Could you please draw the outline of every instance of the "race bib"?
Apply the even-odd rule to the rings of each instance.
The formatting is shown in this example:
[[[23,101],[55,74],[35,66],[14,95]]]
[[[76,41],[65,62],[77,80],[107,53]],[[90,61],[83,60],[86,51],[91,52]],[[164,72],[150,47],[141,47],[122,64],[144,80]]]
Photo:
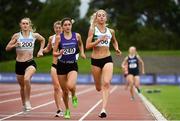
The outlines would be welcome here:
[[[33,43],[31,42],[21,42],[21,47],[24,48],[29,48],[33,47]]]
[[[32,49],[34,48],[34,43],[33,39],[20,39],[18,42],[19,44],[17,48],[22,49],[29,49],[27,50]]]
[[[129,65],[129,68],[136,68],[137,66],[137,64],[135,63],[133,63]]]
[[[101,41],[96,45],[99,46],[108,46],[109,48],[110,40],[110,36],[106,36],[106,40]],[[98,38],[102,38],[100,37],[104,35],[100,35],[99,37],[98,35]]]
[[[63,54],[64,55],[66,55],[75,54],[76,50],[76,48],[65,48]]]
[[[108,44],[108,40],[105,40],[100,42],[103,46],[103,44],[106,45]]]

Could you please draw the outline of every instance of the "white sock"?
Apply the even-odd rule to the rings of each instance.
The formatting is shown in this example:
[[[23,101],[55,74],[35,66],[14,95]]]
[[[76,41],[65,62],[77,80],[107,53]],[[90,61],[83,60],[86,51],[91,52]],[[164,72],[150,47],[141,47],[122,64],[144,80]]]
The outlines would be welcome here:
[[[106,113],[106,110],[103,108],[101,111],[101,113],[104,112]]]

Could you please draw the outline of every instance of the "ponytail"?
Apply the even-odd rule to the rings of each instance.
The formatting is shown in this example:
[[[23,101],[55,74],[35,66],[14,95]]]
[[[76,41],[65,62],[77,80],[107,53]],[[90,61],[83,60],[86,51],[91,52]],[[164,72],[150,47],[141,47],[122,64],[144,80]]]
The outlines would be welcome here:
[[[90,19],[90,29],[93,29],[93,31],[96,25],[96,19],[95,21],[97,14],[97,12],[93,13],[93,14]]]

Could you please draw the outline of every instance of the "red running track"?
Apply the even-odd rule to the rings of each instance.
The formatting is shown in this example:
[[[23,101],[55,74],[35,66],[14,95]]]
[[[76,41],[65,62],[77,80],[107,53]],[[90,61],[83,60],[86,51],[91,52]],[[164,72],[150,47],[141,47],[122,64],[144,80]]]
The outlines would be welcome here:
[[[135,100],[131,101],[129,96],[129,92],[125,90],[123,86],[115,85],[111,86],[111,91],[107,108],[108,117],[103,119],[99,118],[98,115],[100,111],[102,103],[101,96],[101,92],[97,92],[94,87],[94,85],[78,85],[77,88],[77,93],[79,101],[79,105],[76,109],[72,107],[71,100],[70,101],[71,116],[71,120],[123,120],[155,120],[153,116],[151,114],[146,108],[140,98],[136,95]],[[54,116],[56,109],[55,104],[53,98],[53,88],[51,84],[32,84],[31,101],[32,107],[33,107],[32,111],[28,112],[24,114],[22,111],[22,107],[21,102],[19,91],[19,85],[17,84],[0,84],[0,121],[3,120],[64,120],[63,117],[54,117]]]

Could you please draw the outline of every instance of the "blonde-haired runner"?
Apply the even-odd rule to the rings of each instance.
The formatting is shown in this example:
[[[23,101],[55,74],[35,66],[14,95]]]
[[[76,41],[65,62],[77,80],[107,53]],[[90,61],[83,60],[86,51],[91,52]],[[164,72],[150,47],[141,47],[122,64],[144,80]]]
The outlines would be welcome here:
[[[124,59],[122,63],[122,67],[123,69],[127,69],[127,74],[126,79],[128,83],[128,84],[130,87],[131,100],[134,100],[134,90],[133,88],[135,84],[135,88],[136,86],[138,92],[140,93],[140,76],[139,78],[140,71],[139,73],[140,69],[139,67],[141,67],[141,73],[143,74],[145,73],[144,68],[144,63],[140,56],[137,53],[136,47],[132,46],[130,47],[129,48],[129,55],[126,57]]]
[[[109,47],[112,40],[112,43],[117,55],[121,55],[121,51],[119,50],[118,43],[115,36],[115,32],[114,30],[107,27],[106,28],[107,15],[106,11],[102,10],[99,10],[93,14],[91,18],[91,25],[89,30],[88,37],[86,43],[86,49],[93,49],[91,56],[91,66],[92,64],[91,70],[95,83],[96,89],[97,91],[101,91],[102,89],[102,98],[103,102],[101,111],[99,115],[100,118],[103,118],[107,116],[106,108],[108,101],[110,85],[111,79],[112,81],[113,71],[113,63]]]
[[[55,116],[56,117],[63,116],[62,106],[61,103],[62,105],[61,97],[62,99],[61,89],[57,74],[57,57],[53,56],[53,59],[51,69],[51,76],[54,89],[54,96],[55,102],[57,109]],[[43,53],[47,53],[51,51],[54,47],[56,36],[61,34],[62,30],[61,25],[61,21],[56,21],[53,26],[55,34],[49,37],[49,40],[47,46],[43,49]]]
[[[20,32],[14,34],[9,42],[6,47],[6,51],[9,51],[13,49],[14,48],[16,48],[16,64],[15,68],[16,74],[17,79],[20,86],[20,91],[23,107],[23,111],[30,111],[32,107],[31,108],[30,97],[31,87],[30,82],[32,77],[36,70],[36,64],[34,60],[33,59],[33,55],[35,40],[38,40],[40,43],[40,48],[37,54],[37,57],[43,56],[43,50],[45,43],[45,39],[39,33],[35,33],[35,32],[33,29],[32,23],[30,19],[28,18],[22,18],[20,22]]]

